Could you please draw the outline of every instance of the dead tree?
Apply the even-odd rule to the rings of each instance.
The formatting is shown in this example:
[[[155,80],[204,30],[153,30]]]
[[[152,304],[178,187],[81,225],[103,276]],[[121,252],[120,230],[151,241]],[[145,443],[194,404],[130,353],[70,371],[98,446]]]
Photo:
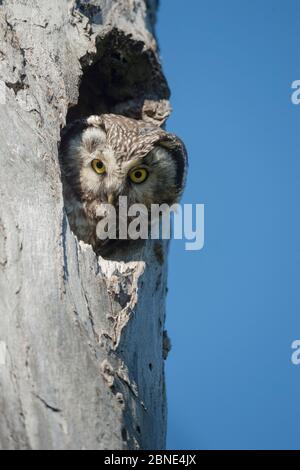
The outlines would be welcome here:
[[[164,356],[167,343],[164,331],[165,314],[167,246],[150,241],[131,250],[124,258],[107,260],[97,257],[91,247],[80,242],[70,230],[64,209],[58,152],[61,130],[67,123],[78,117],[105,112],[114,112],[162,125],[170,113],[169,90],[160,65],[154,31],[157,7],[157,0],[0,0],[0,332],[0,449],[161,449],[165,447],[166,424],[166,405],[164,375]]]

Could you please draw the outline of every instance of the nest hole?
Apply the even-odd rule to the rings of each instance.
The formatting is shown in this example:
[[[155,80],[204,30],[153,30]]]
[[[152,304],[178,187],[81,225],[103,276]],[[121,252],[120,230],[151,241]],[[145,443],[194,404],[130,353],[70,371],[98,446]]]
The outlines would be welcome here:
[[[66,126],[62,131],[62,136],[73,122],[77,120],[87,118],[88,116],[109,113],[119,114],[141,120],[145,101],[151,101],[158,102],[169,99],[170,94],[168,86],[154,51],[147,49],[142,41],[134,40],[131,35],[127,35],[114,28],[109,34],[96,40],[96,53],[84,56],[81,61],[82,73],[77,104],[70,107],[67,114]],[[100,11],[92,9],[85,13],[92,15],[101,15]],[[136,241],[137,250],[141,248],[141,241]],[[104,257],[110,258],[115,256],[109,252]],[[73,233],[80,240],[79,236],[73,228]],[[81,8],[88,7],[81,4]],[[122,245],[118,251],[122,251]]]
[[[67,117],[67,125],[76,119],[80,119],[94,114],[115,113],[138,119],[142,117],[142,111],[145,100],[151,100],[156,101],[169,99],[170,94],[168,86],[156,56],[152,50],[145,49],[143,41],[133,40],[131,36],[114,29],[103,39],[98,39],[96,43],[97,53],[92,56],[88,55],[81,60],[83,73],[80,86],[78,103],[70,108]]]

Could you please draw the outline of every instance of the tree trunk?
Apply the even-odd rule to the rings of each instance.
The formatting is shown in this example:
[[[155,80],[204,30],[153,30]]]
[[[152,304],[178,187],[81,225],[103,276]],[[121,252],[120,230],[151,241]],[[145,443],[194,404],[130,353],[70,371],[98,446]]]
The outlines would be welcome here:
[[[0,279],[0,449],[162,449],[165,445],[166,423],[166,406],[164,376],[164,358],[168,344],[164,329],[165,313],[167,244],[151,241],[139,246],[132,245],[127,253],[116,253],[113,259],[97,258],[91,247],[78,241],[71,232],[65,215],[58,155],[60,132],[66,123],[80,116],[104,112],[116,112],[162,125],[170,112],[168,87],[160,67],[153,30],[157,6],[157,0],[0,0]]]

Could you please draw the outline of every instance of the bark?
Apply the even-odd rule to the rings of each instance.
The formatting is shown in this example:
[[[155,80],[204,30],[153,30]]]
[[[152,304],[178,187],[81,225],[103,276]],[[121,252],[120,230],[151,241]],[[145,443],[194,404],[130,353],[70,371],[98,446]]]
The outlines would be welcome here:
[[[75,117],[102,112],[117,112],[162,124],[170,113],[168,88],[160,66],[154,32],[157,1],[131,0],[96,0],[92,1],[56,0],[0,0],[0,293],[0,449],[162,449],[165,445],[166,423],[166,406],[164,376],[164,357],[168,343],[164,330],[167,271],[167,246],[150,241],[143,245],[132,245],[128,252],[115,254],[114,259],[97,258],[91,247],[78,241],[70,229],[64,210],[58,153],[61,128]]]

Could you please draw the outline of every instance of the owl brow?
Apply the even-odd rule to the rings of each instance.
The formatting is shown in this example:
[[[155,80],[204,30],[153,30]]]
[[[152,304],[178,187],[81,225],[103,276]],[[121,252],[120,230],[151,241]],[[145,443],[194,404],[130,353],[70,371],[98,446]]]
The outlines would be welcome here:
[[[140,158],[135,158],[137,159],[133,159],[123,162],[124,169],[127,171],[125,172],[127,172],[143,164],[143,160]]]
[[[155,160],[155,156],[152,150],[150,152],[145,155],[142,159],[142,162],[145,164],[149,165],[153,165],[153,166],[158,164],[157,160],[156,162]]]
[[[85,143],[86,148],[90,151],[94,151],[100,143],[100,141],[96,139],[98,138],[92,137],[90,139],[89,137]]]
[[[154,165],[157,163],[154,161],[154,157],[152,153],[151,155],[151,151],[146,154],[141,153],[136,155],[129,156],[128,160],[124,162],[123,160],[123,165],[125,162],[127,169],[131,169],[135,167],[140,166],[146,165],[147,166]]]
[[[103,146],[103,140],[100,135],[97,135],[96,132],[90,131],[88,128],[87,130],[83,136],[83,144],[86,149],[91,152],[93,151],[102,144]]]

